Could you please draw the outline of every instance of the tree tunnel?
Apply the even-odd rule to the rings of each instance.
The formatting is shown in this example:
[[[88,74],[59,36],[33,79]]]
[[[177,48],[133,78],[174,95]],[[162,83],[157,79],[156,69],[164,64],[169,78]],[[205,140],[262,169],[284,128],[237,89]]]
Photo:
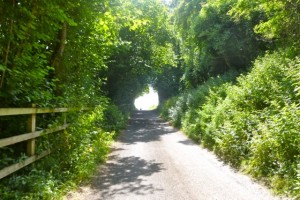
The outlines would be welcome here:
[[[153,88],[150,84],[149,87],[148,91],[143,93],[143,94],[136,98],[134,102],[135,108],[138,110],[153,110],[157,108],[159,104],[159,97],[157,91],[153,89]]]

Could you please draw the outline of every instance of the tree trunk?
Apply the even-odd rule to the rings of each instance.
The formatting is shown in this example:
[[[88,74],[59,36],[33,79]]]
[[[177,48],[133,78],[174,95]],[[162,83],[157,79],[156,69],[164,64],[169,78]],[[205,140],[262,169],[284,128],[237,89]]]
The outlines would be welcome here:
[[[67,35],[67,22],[63,23],[62,28],[59,33],[58,38],[59,41],[56,47],[56,49],[53,55],[52,63],[51,63],[55,70],[55,75],[60,79],[64,78],[63,77],[63,70],[64,72],[62,65],[61,67],[61,62],[63,55],[66,43]]]
[[[7,67],[8,61],[9,52],[10,52],[11,41],[8,41],[7,47],[6,48],[4,62],[4,66]],[[4,80],[6,75],[6,69],[4,69],[1,76],[0,88],[1,90],[4,84]],[[13,20],[11,20],[11,22],[10,35],[12,32],[12,26]]]
[[[11,44],[11,40],[9,40],[6,47],[4,59],[4,65],[7,69],[8,60]],[[4,69],[0,78],[1,78],[0,85],[0,91],[3,88],[4,84],[4,82],[6,74],[6,69]],[[11,18],[10,23],[10,29],[8,34],[11,36],[13,31],[13,21]],[[15,0],[13,0],[13,7],[15,7]]]

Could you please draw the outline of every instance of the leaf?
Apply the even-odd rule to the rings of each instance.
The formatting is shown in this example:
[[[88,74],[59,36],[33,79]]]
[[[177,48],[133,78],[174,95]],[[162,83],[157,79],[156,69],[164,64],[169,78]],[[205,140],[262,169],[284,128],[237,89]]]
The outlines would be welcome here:
[[[0,65],[0,71],[6,71],[7,67],[1,64]]]

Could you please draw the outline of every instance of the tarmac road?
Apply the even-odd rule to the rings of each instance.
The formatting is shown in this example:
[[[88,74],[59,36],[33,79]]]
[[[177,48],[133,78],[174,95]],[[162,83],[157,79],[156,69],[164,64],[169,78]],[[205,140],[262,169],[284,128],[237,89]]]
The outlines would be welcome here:
[[[244,175],[235,171],[221,162],[210,152],[202,148],[189,139],[181,132],[168,125],[168,123],[162,121],[155,112],[147,111],[138,111],[132,117],[126,130],[120,136],[118,140],[113,146],[107,163],[99,167],[99,171],[89,186],[80,187],[78,191],[68,195],[65,199],[104,200],[183,200],[273,200],[281,198],[272,196],[270,192],[265,188]]]

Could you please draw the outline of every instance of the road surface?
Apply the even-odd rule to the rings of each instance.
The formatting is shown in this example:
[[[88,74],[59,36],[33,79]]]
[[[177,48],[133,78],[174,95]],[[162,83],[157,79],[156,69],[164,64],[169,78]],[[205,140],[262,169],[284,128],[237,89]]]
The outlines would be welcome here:
[[[76,199],[91,200],[163,200],[257,200],[274,200],[279,198],[273,197],[269,191],[246,176],[236,172],[221,162],[210,152],[202,148],[189,139],[181,132],[168,125],[168,123],[161,121],[155,112],[147,111],[138,111],[132,117],[126,130],[120,136],[118,140],[113,146],[107,162],[100,167],[90,186],[81,186],[79,190],[68,195],[66,199],[72,200]]]

